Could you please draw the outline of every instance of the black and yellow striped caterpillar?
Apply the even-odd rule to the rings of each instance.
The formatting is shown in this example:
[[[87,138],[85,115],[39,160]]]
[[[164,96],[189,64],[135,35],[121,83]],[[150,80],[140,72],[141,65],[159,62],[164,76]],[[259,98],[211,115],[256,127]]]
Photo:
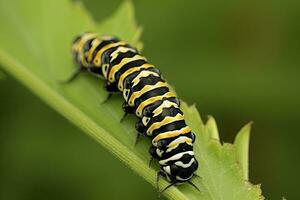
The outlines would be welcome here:
[[[162,78],[159,70],[147,62],[146,58],[141,55],[138,50],[130,46],[129,44],[114,37],[100,37],[95,33],[85,33],[78,36],[74,41],[72,47],[72,53],[78,68],[70,78],[69,81],[74,79],[81,71],[86,71],[102,77],[106,80],[105,89],[110,93],[109,98],[113,92],[121,92],[125,100],[123,104],[123,109],[126,113],[133,113],[140,119],[136,124],[137,133],[150,137],[152,140],[150,151],[152,158],[159,160],[160,170],[157,174],[157,183],[161,176],[166,177],[171,184],[164,190],[173,185],[187,182],[197,188],[190,180],[194,176],[199,164],[194,156],[193,145],[196,136],[186,124],[183,113],[179,106],[180,103],[175,93],[171,91],[166,81]]]

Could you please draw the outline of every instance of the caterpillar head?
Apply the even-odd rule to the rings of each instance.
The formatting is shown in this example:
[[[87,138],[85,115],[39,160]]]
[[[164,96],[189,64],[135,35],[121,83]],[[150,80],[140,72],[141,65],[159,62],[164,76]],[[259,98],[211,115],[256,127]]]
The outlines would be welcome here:
[[[72,52],[75,63],[81,67],[87,68],[89,65],[87,61],[86,53],[89,49],[91,45],[89,42],[98,36],[96,33],[89,32],[81,34],[74,39],[72,45]]]
[[[178,160],[174,160],[173,162],[168,163],[168,165],[162,166],[161,169],[162,172],[169,181],[175,183],[181,183],[189,181],[193,176],[195,172],[198,168],[198,163],[194,156],[187,153],[186,154],[182,153],[180,154],[184,154]]]

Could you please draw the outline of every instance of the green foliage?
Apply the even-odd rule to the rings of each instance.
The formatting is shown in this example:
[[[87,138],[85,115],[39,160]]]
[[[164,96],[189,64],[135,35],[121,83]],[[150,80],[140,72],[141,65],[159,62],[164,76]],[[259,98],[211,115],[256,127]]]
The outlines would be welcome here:
[[[4,79],[5,75],[4,76],[3,72],[0,71],[0,79]]]
[[[84,73],[72,84],[64,85],[59,84],[59,80],[66,79],[74,69],[70,53],[71,40],[79,33],[89,30],[105,34],[113,34],[141,47],[139,39],[141,29],[135,24],[132,4],[127,1],[109,18],[99,24],[93,21],[79,3],[75,4],[65,0],[54,0],[50,1],[30,0],[26,1],[18,0],[0,0],[0,25],[2,29],[0,33],[0,63],[4,70],[17,79],[47,103],[98,142],[155,187],[155,177],[158,165],[148,168],[149,155],[148,150],[150,143],[147,139],[134,146],[136,134],[134,127],[135,117],[130,117],[121,124],[119,121],[123,113],[120,106],[122,102],[121,97],[116,97],[106,104],[101,104],[107,94],[103,89],[103,81]],[[171,188],[164,193],[169,199],[213,199],[244,200],[263,199],[260,188],[252,185],[247,181],[248,175],[248,150],[250,127],[249,125],[242,129],[235,140],[235,144],[220,144],[216,122],[211,116],[205,125],[194,105],[190,107],[183,102],[182,107],[188,122],[196,134],[195,152],[200,164],[197,174],[202,178],[194,178],[193,182],[200,188],[201,192],[186,184]],[[162,179],[160,187],[165,187],[169,184]]]

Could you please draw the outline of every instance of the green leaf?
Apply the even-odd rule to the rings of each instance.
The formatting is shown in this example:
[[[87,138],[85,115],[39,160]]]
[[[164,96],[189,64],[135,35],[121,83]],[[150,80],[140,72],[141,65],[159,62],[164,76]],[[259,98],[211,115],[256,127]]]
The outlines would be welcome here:
[[[4,79],[5,78],[5,74],[4,76],[3,72],[0,71],[0,79]]]
[[[261,191],[258,185],[254,186],[249,182],[244,180],[241,168],[236,158],[236,150],[234,145],[226,143],[221,145],[219,141],[211,137],[211,130],[216,131],[216,124],[211,116],[205,126],[202,122],[198,112],[194,107],[189,107],[184,103],[182,103],[182,108],[185,114],[188,123],[198,135],[195,144],[195,152],[199,161],[199,169],[197,173],[201,176],[201,179],[194,180],[193,182],[201,186],[201,193],[198,197],[198,199],[242,199],[244,200],[263,199],[265,198],[261,195]],[[186,194],[192,199],[195,197],[190,192]]]
[[[136,134],[134,127],[136,118],[131,116],[122,123],[118,122],[123,114],[121,107],[122,97],[116,96],[106,104],[100,104],[108,96],[103,87],[103,81],[84,73],[77,80],[67,85],[62,85],[57,81],[67,78],[74,69],[70,52],[71,41],[78,33],[86,31],[96,31],[102,33],[115,35],[137,45],[141,30],[135,23],[132,5],[128,0],[110,17],[101,24],[97,24],[83,8],[80,3],[74,4],[66,0],[53,0],[49,1],[43,0],[0,0],[0,24],[2,28],[0,32],[0,63],[4,70],[23,84],[42,99],[50,106],[60,113],[122,161],[133,170],[154,186],[156,172],[159,168],[157,164],[152,168],[148,167],[149,156],[148,151],[151,142],[145,139],[136,146],[134,145]],[[200,199],[207,200],[226,199],[230,200],[239,199],[247,200],[262,199],[260,187],[252,185],[243,179],[243,174],[240,166],[236,158],[237,152],[232,144],[221,145],[217,138],[219,137],[214,120],[210,119],[206,125],[202,121],[195,106],[190,107],[183,102],[181,106],[185,114],[188,123],[193,129],[197,136],[195,150],[200,166],[197,174],[203,178],[194,178],[193,182],[200,188],[201,192],[196,191],[192,186],[185,184],[168,189],[164,194],[170,199]],[[160,184],[161,189],[169,184],[163,179]]]
[[[97,30],[101,33],[105,35],[109,35],[122,36],[122,39],[128,42],[136,47],[140,49],[142,48],[142,44],[139,40],[142,32],[142,27],[137,25],[135,18],[133,5],[132,5],[131,1],[127,0],[128,1],[124,1],[123,5],[111,16],[106,19],[100,24],[97,26]]]
[[[211,116],[208,116],[207,126],[207,130],[210,138],[213,139],[217,140],[218,141],[220,140],[219,135],[219,133],[215,119]]]
[[[248,173],[249,153],[249,146],[250,134],[252,122],[250,122],[241,129],[237,135],[234,142],[234,145],[236,149],[237,153],[237,159],[240,164],[242,168],[244,180],[248,180]]]

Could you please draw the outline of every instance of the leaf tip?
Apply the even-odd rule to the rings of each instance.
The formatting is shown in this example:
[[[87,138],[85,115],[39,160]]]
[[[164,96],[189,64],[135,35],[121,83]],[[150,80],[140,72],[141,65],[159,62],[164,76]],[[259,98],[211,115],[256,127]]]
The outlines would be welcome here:
[[[251,121],[248,123],[243,127],[241,129],[236,136],[234,141],[234,145],[236,149],[237,159],[241,165],[242,167],[243,174],[243,178],[246,180],[248,180],[249,176],[248,170],[249,164],[249,152],[250,134],[253,122]]]
[[[213,139],[220,141],[219,133],[217,125],[215,120],[213,116],[209,115],[208,114],[207,119],[208,119],[206,123],[206,126],[208,130],[209,136],[212,140]]]

